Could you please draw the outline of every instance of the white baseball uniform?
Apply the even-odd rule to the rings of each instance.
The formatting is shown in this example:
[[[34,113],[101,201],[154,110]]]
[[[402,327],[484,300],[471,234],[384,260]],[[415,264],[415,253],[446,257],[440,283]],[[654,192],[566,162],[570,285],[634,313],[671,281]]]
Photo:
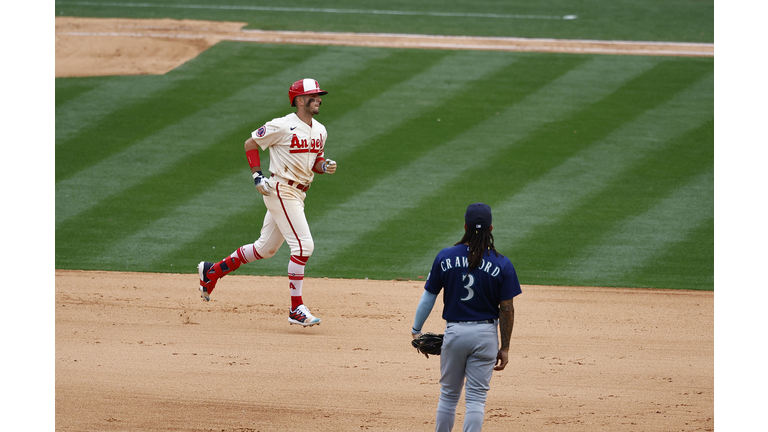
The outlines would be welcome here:
[[[304,211],[304,199],[316,173],[326,172],[332,175],[336,170],[336,163],[324,158],[324,146],[327,136],[325,127],[314,119],[321,103],[319,96],[327,94],[314,79],[303,79],[293,83],[289,90],[290,105],[298,107],[296,112],[270,121],[251,133],[251,138],[245,142],[246,157],[251,168],[256,188],[262,196],[267,210],[259,238],[256,242],[242,246],[227,257],[217,263],[202,261],[198,264],[201,297],[208,302],[218,279],[239,268],[241,264],[274,256],[284,241],[290,245],[291,255],[288,265],[288,273],[291,302],[288,319],[290,323],[308,326],[319,324],[321,320],[313,315],[303,303],[302,290],[305,266],[314,249],[314,244]],[[271,178],[267,179],[262,175],[258,148],[253,147],[254,142],[262,152],[269,149]],[[310,124],[305,123],[298,115],[305,118]],[[300,95],[308,98],[297,99]]]
[[[269,170],[273,175],[268,181],[272,190],[271,195],[262,197],[269,212],[265,217],[260,237],[253,245],[252,251],[246,246],[241,248],[246,263],[259,258],[269,258],[275,254],[285,240],[291,248],[291,256],[310,257],[314,248],[314,243],[304,212],[305,193],[312,183],[315,173],[313,169],[318,160],[324,160],[324,145],[327,138],[326,128],[319,122],[313,118],[311,127],[302,121],[294,112],[283,117],[274,119],[258,129],[252,132],[252,137],[262,150],[269,150],[270,163]]]

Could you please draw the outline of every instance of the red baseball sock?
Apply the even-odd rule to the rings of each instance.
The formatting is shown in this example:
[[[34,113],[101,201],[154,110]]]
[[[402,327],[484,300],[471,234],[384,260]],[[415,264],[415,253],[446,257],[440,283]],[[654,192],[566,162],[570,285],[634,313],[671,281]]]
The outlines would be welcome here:
[[[302,290],[304,275],[304,270],[308,257],[301,257],[292,255],[289,262],[288,269],[289,285],[291,296],[291,310],[295,310],[299,306],[303,304],[302,294]]]
[[[207,275],[209,279],[218,279],[223,277],[229,273],[237,269],[241,264],[239,258],[235,257],[229,256],[217,263],[212,266]]]

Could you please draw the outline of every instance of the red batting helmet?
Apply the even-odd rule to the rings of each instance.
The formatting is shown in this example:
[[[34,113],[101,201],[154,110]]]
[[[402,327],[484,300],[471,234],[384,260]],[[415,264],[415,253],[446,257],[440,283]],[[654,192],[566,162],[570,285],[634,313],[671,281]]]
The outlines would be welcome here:
[[[304,80],[299,80],[293,83],[289,90],[289,99],[291,106],[295,106],[294,103],[294,97],[302,95],[313,94],[326,95],[328,92],[320,89],[320,87],[317,81],[313,79],[302,79]]]

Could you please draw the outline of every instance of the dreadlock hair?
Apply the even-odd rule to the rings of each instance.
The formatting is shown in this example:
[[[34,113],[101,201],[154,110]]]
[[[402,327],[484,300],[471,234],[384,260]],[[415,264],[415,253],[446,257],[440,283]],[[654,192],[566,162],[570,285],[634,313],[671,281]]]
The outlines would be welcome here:
[[[480,229],[476,229],[468,227],[465,231],[465,233],[461,240],[454,245],[466,244],[469,246],[468,259],[469,271],[479,267],[487,250],[493,251],[498,258],[499,254],[494,247],[494,239],[492,234],[490,228]]]

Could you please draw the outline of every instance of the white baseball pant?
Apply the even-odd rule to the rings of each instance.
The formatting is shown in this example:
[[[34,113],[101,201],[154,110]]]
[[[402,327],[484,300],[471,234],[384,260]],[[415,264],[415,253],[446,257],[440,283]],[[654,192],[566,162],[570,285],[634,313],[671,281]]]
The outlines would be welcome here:
[[[241,248],[247,263],[257,259],[273,257],[285,240],[291,249],[291,255],[309,258],[314,250],[314,243],[304,211],[304,199],[307,194],[296,188],[283,183],[273,177],[268,180],[272,189],[270,196],[262,196],[267,210],[259,239],[251,247],[245,246]]]

